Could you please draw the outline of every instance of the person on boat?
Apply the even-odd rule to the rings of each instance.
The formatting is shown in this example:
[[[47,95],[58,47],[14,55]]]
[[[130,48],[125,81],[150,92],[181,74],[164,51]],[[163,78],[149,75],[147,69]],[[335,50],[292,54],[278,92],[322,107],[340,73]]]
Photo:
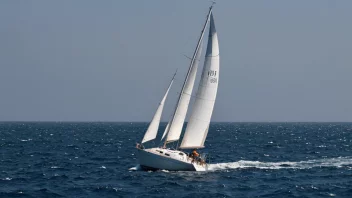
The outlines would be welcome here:
[[[200,156],[199,155],[196,150],[195,148],[192,152],[192,154],[196,157]]]
[[[136,146],[136,148],[143,149],[144,149],[144,146],[141,144],[137,143]]]
[[[194,149],[189,156],[191,159],[192,157],[192,163],[197,162],[197,163],[200,162],[201,159],[199,153],[195,150],[197,149]]]
[[[196,150],[195,148],[192,152],[193,159],[194,157],[195,159],[199,157],[199,155]]]

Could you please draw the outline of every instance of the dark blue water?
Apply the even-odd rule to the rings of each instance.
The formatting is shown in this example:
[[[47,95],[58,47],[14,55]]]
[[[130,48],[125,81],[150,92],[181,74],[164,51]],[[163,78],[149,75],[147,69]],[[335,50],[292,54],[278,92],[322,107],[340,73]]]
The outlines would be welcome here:
[[[212,123],[210,129],[204,152],[210,153],[211,163],[209,172],[171,172],[166,171],[146,172],[138,170],[136,155],[135,143],[140,141],[148,123],[27,123],[5,122],[0,124],[0,197],[324,197],[352,197],[352,123]]]

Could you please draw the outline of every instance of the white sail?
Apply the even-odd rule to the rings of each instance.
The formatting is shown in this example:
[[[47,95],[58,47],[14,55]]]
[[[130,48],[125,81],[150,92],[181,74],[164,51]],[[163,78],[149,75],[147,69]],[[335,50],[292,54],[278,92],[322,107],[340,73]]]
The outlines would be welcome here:
[[[182,129],[186,115],[188,108],[192,92],[194,85],[194,83],[201,54],[201,49],[200,47],[196,56],[191,69],[188,76],[187,80],[185,82],[184,88],[181,94],[173,119],[168,129],[167,142],[171,142],[176,141],[179,139]]]
[[[170,123],[169,121],[166,127],[162,136],[161,141],[164,140],[165,137],[167,133],[169,128]]]
[[[172,118],[168,129],[167,136],[165,143],[176,141],[179,139],[187,112],[192,92],[197,71],[198,66],[200,59],[202,48],[203,39],[204,31],[207,25],[213,7],[211,7],[207,16],[207,18],[202,31],[195,51],[185,80],[179,98],[178,103]]]
[[[207,47],[206,56],[200,82],[197,93],[195,102],[192,111],[183,140],[181,144],[180,148],[200,148],[204,147],[204,143],[207,135],[210,122],[215,102],[217,92],[219,76],[219,49],[217,33],[215,27],[213,17],[211,14],[210,19],[209,37]]]
[[[146,132],[142,141],[142,143],[155,139],[157,134],[161,117],[165,101],[174,79],[175,78],[173,77],[165,94],[159,105],[155,114]],[[175,72],[175,74],[174,76],[177,74]]]

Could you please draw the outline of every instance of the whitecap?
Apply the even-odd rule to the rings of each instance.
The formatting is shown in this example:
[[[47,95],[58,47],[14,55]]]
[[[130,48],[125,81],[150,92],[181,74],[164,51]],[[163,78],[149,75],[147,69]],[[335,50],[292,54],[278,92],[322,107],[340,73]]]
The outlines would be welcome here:
[[[323,148],[328,147],[325,145],[320,145],[316,147]]]
[[[33,139],[21,139],[20,141],[24,142],[31,141]]]
[[[136,165],[135,167],[132,167],[128,170],[133,171],[141,170],[141,169],[140,165]]]
[[[118,188],[116,187],[112,189],[115,190],[117,192],[122,190],[122,188]]]

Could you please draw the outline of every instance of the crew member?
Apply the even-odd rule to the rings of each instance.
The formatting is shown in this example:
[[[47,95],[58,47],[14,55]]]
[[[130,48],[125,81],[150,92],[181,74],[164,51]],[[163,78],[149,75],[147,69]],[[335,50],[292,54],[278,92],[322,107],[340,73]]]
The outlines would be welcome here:
[[[192,154],[194,158],[198,158],[199,156],[199,155],[196,150],[195,148],[192,152]]]
[[[144,149],[144,146],[142,144],[136,143],[136,148],[140,149]]]

